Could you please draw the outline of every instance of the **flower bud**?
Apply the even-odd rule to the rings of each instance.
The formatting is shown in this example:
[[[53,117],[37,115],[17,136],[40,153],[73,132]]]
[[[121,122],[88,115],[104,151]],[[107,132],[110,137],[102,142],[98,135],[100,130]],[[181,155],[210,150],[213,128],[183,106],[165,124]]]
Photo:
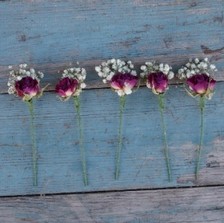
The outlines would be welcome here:
[[[15,88],[16,94],[20,97],[22,97],[24,101],[29,101],[34,97],[41,93],[40,86],[39,87],[39,82],[35,79],[29,76],[26,76],[22,78],[22,79],[15,82]]]
[[[57,94],[62,98],[67,99],[74,95],[76,91],[78,86],[78,82],[77,79],[66,77],[65,77],[61,79],[56,86],[56,88],[55,89]]]
[[[155,73],[150,73],[147,77],[147,82],[146,84],[148,88],[151,88],[154,94],[161,94],[165,93],[165,92],[168,88],[168,79],[167,75],[166,75],[162,72],[153,72]]]
[[[216,81],[212,78],[205,74],[196,74],[187,79],[187,84],[189,88],[192,92],[194,95],[207,96],[208,96],[209,99],[211,97],[209,96],[213,93]]]
[[[112,78],[110,82],[110,86],[117,92],[119,96],[122,96],[127,95],[132,93],[132,89],[137,86],[138,81],[138,77],[133,75],[129,73],[116,73]]]

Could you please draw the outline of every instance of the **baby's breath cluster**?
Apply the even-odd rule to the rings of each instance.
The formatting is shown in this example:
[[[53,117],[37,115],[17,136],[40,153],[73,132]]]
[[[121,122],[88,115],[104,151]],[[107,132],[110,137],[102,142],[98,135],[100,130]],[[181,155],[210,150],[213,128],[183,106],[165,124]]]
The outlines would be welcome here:
[[[216,67],[215,65],[210,63],[208,58],[200,59],[196,58],[194,59],[190,59],[188,63],[187,63],[178,70],[178,74],[177,75],[179,79],[184,79],[192,77],[193,75],[200,74],[205,74],[208,76],[209,76],[215,72],[217,71]]]
[[[129,73],[135,76],[137,76],[137,74],[135,70],[134,71],[134,66],[131,61],[123,61],[119,59],[113,59],[115,58],[102,62],[101,66],[96,66],[95,69],[99,76],[99,77],[103,78],[103,82],[106,83],[110,82],[113,76],[117,73]]]
[[[86,88],[86,84],[84,82],[86,78],[86,70],[83,68],[81,68],[77,67],[79,68],[73,67],[75,68],[69,68],[64,70],[62,74],[62,78],[69,77],[67,78],[77,79],[78,83],[78,87],[75,93],[75,96],[77,96],[81,93],[82,89]]]
[[[150,62],[145,62],[145,65],[142,65],[140,69],[143,71],[140,75],[142,78],[145,78],[148,74],[157,72],[161,72],[169,77],[168,78],[168,79],[172,79],[174,77],[174,73],[170,70],[172,70],[172,67],[167,64],[163,64],[163,63],[158,64],[154,61]]]
[[[41,78],[42,79],[44,76],[44,74],[43,73],[39,71],[35,71],[35,69],[31,68],[29,68],[27,64],[21,64],[16,68],[15,68],[12,66],[10,66],[8,67],[10,71],[9,74],[9,79],[7,84],[9,88],[8,89],[8,93],[10,94],[14,94],[16,93],[15,84],[16,82],[21,80],[24,77],[30,77],[37,80],[39,83]]]

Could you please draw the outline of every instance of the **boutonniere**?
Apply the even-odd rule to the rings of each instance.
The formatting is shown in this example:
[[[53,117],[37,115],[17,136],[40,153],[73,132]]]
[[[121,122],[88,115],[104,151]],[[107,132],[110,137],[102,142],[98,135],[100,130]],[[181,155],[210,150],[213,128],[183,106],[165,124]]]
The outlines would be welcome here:
[[[123,141],[122,143],[122,133],[123,117],[124,107],[125,109],[126,96],[131,94],[138,86],[138,79],[136,71],[134,70],[134,66],[131,61],[126,62],[119,59],[112,59],[102,63],[100,66],[96,66],[95,69],[98,74],[102,79],[104,83],[108,84],[111,88],[111,89],[117,93],[120,99],[120,113],[119,118],[118,141],[118,145],[116,150],[115,167],[115,179],[119,179],[120,169],[120,159]]]
[[[199,165],[200,167],[201,151],[203,146],[204,130],[204,119],[205,99],[211,99],[214,92],[214,90],[216,82],[213,77],[214,72],[217,71],[216,67],[213,63],[212,65],[207,58],[200,60],[197,58],[193,59],[190,59],[188,63],[184,65],[181,69],[178,70],[178,78],[181,79],[185,80],[185,88],[188,94],[193,97],[199,99],[199,106],[201,119],[200,122],[200,137],[199,146],[197,152],[195,171],[195,179],[198,180]]]
[[[74,104],[77,114],[77,122],[79,130],[79,142],[80,152],[82,164],[82,168],[83,182],[86,187],[88,184],[88,179],[86,162],[85,149],[83,143],[83,128],[81,119],[80,108],[80,100],[79,96],[82,91],[86,86],[84,82],[86,78],[86,70],[83,68],[70,68],[63,71],[62,77],[57,84],[55,90],[59,97],[62,101],[66,101],[73,97],[74,102]]]
[[[165,156],[167,171],[168,176],[168,180],[171,181],[171,171],[169,153],[167,139],[167,135],[166,126],[164,118],[164,114],[165,106],[164,100],[165,94],[168,89],[169,84],[169,80],[173,78],[175,74],[171,71],[172,67],[167,64],[157,64],[154,62],[146,62],[145,65],[141,66],[142,73],[140,74],[141,76],[145,81],[147,87],[152,90],[153,93],[158,96],[159,107],[161,118],[161,123],[163,131],[164,154]]]
[[[10,71],[9,74],[10,74],[8,82],[8,92],[9,94],[13,94],[21,98],[27,105],[29,109],[30,115],[30,129],[31,133],[32,149],[32,158],[33,162],[32,166],[33,172],[33,185],[36,186],[38,185],[37,175],[38,175],[37,152],[36,139],[36,134],[34,122],[35,117],[34,112],[33,98],[38,98],[42,95],[44,88],[42,90],[40,86],[40,81],[43,77],[45,75],[41,72],[37,72],[32,68],[28,68],[28,64],[20,64],[18,69],[13,69],[13,67],[9,66]]]

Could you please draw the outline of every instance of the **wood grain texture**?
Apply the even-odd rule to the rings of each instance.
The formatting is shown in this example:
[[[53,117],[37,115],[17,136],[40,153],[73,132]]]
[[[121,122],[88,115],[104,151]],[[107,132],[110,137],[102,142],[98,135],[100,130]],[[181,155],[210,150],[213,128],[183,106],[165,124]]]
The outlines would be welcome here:
[[[123,144],[121,171],[120,180],[114,181],[114,161],[117,139],[119,112],[118,96],[109,89],[85,90],[81,98],[82,107],[81,112],[84,130],[84,144],[86,151],[90,186],[83,187],[79,149],[78,132],[74,108],[72,101],[63,103],[52,93],[47,93],[40,100],[35,103],[36,122],[39,172],[38,177],[40,185],[36,188],[32,186],[32,171],[31,142],[29,132],[29,116],[28,109],[23,102],[11,95],[0,95],[0,121],[1,125],[0,132],[0,195],[37,194],[68,192],[95,191],[137,188],[154,188],[180,186],[190,186],[195,185],[194,178],[195,159],[196,151],[199,140],[199,123],[200,119],[198,105],[196,100],[188,96],[182,87],[172,86],[166,96],[167,109],[165,115],[167,127],[173,178],[172,182],[168,183],[164,158],[162,150],[162,142],[159,111],[157,98],[146,88],[141,88],[135,93],[128,97],[124,117]],[[222,122],[224,93],[223,82],[217,85],[216,93],[211,101],[207,102],[205,113],[206,129],[198,185],[211,185],[224,184],[224,164],[223,159],[224,127]]]
[[[80,60],[80,65],[85,66],[89,74],[88,81],[89,88],[102,87],[93,68],[103,60],[113,57],[133,60],[137,67],[149,59],[154,59],[174,65],[174,69],[186,62],[188,57],[210,57],[212,61],[216,63],[219,70],[217,80],[224,80],[224,21],[223,17],[224,9],[224,0],[213,0],[212,2],[204,0],[179,0],[159,0],[155,1],[133,0],[112,1],[108,0],[75,0],[56,0],[52,1],[48,0],[31,1],[27,0],[10,0],[8,1],[0,1],[0,92],[7,92],[6,84],[8,75],[7,66],[26,62],[46,73],[45,83],[51,83],[53,87],[59,76],[58,72],[69,66],[73,65]]]
[[[81,194],[53,196],[31,197],[5,198],[0,198],[0,221],[10,223],[21,223],[25,222],[40,223],[46,222],[57,223],[119,223],[207,223],[223,223],[224,215],[224,187],[212,187],[208,188],[197,188],[160,190],[132,191],[107,193]]]
[[[156,97],[143,88],[128,98],[124,119],[124,148],[122,154],[121,176],[119,181],[113,181],[114,165],[114,153],[117,145],[118,115],[118,99],[116,95],[104,87],[94,71],[94,66],[106,59],[113,57],[133,60],[138,69],[148,58],[172,64],[175,70],[187,61],[188,57],[208,57],[217,64],[219,71],[216,78],[220,82],[213,100],[208,102],[205,117],[206,123],[205,142],[198,185],[208,185],[223,184],[224,180],[223,148],[224,139],[222,118],[224,94],[223,86],[224,76],[224,0],[209,1],[201,0],[160,0],[156,1],[134,0],[111,1],[107,0],[64,0],[40,0],[36,1],[26,0],[0,1],[0,122],[0,195],[39,194],[69,192],[94,191],[139,188],[154,188],[195,185],[193,172],[197,146],[199,139],[199,113],[196,101],[186,95],[181,86],[172,86],[167,95],[167,107],[166,116],[173,177],[173,181],[168,184],[162,149],[160,121]],[[39,187],[32,187],[31,150],[28,109],[19,99],[6,94],[8,74],[7,66],[26,62],[46,74],[43,85],[47,83],[51,84],[43,98],[36,102],[36,125],[38,141]],[[56,99],[52,91],[62,69],[75,65],[77,61],[88,70],[87,84],[88,88],[82,96],[82,115],[90,183],[89,187],[83,187],[80,164],[77,129],[72,102],[63,103]]]

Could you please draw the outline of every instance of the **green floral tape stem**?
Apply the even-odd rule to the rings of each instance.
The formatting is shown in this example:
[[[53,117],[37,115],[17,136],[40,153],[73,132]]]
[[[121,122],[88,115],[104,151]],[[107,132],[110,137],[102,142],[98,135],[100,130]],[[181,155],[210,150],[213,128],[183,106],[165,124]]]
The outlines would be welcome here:
[[[200,163],[201,157],[201,153],[203,145],[204,137],[204,112],[205,104],[205,100],[204,96],[200,96],[199,99],[200,116],[200,138],[199,147],[197,151],[196,163],[195,172],[195,180],[198,180],[198,176]]]
[[[170,164],[169,153],[167,139],[167,134],[165,122],[164,117],[164,111],[165,107],[164,102],[164,94],[158,94],[159,103],[159,107],[161,118],[161,122],[163,133],[164,152],[165,159],[166,163],[167,170],[168,180],[171,181],[171,169]]]
[[[32,163],[33,179],[33,186],[37,186],[38,184],[38,179],[37,181],[38,176],[38,172],[37,157],[36,139],[36,133],[34,123],[34,112],[33,103],[32,99],[29,101],[27,101],[28,109],[29,107],[30,117],[30,128],[32,144]]]
[[[80,154],[81,156],[82,168],[83,182],[86,187],[88,184],[88,178],[87,173],[86,160],[85,149],[83,145],[83,131],[81,119],[80,110],[80,101],[78,96],[75,96],[74,98],[74,102],[75,108],[77,112],[77,122],[79,129],[79,138]]]
[[[122,133],[123,123],[123,114],[125,106],[126,98],[125,96],[121,96],[120,99],[120,108],[119,121],[118,138],[118,144],[116,152],[115,163],[115,179],[116,181],[119,177],[120,173],[120,159],[122,147],[123,142],[122,138],[123,139]]]

